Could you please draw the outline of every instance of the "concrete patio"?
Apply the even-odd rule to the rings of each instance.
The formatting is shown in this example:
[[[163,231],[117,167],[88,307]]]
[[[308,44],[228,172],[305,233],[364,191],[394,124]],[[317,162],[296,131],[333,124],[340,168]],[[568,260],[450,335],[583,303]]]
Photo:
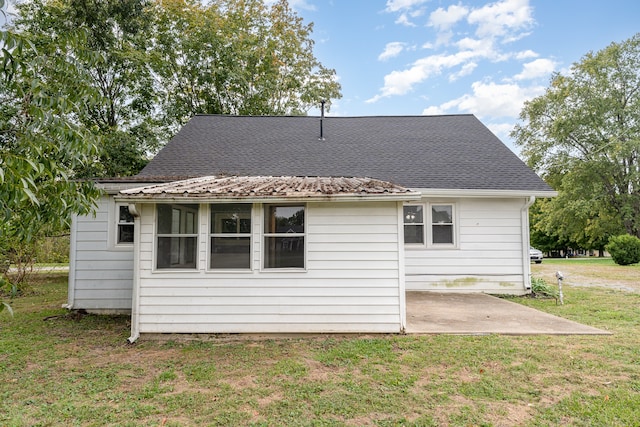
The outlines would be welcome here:
[[[607,335],[612,333],[538,311],[507,300],[481,293],[467,294],[428,292],[407,292],[407,324],[406,333],[411,334],[458,334],[471,335],[494,334],[521,335],[545,334],[554,335]]]

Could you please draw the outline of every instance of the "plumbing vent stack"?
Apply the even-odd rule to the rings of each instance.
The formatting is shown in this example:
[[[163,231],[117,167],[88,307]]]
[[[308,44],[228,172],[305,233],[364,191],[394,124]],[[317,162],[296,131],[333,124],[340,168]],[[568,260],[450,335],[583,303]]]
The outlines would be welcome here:
[[[320,127],[320,135],[319,140],[325,140],[324,136],[323,127],[324,116],[325,106],[326,101],[325,100],[321,100],[320,102],[321,104],[321,108]]]

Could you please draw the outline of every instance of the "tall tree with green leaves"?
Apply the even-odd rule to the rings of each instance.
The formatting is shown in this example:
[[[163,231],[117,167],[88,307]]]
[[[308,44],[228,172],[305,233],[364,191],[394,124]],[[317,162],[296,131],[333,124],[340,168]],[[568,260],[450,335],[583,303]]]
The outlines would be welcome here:
[[[625,41],[611,44],[603,50],[585,55],[580,62],[573,64],[568,75],[554,74],[545,94],[526,103],[520,115],[521,122],[516,126],[512,134],[528,164],[542,175],[559,192],[559,196],[545,205],[545,214],[537,225],[583,247],[602,249],[609,236],[623,232],[640,237],[640,33]]]
[[[90,77],[89,86],[100,94],[99,102],[88,106],[77,114],[77,121],[101,139],[97,161],[81,173],[85,176],[125,176],[137,173],[153,153],[194,114],[203,113],[264,115],[304,114],[322,100],[330,101],[341,96],[334,70],[324,67],[313,55],[312,24],[306,24],[289,6],[287,0],[280,0],[268,6],[261,0],[214,0],[208,3],[192,0],[27,0],[17,6],[19,15],[14,21],[15,30],[29,37],[38,49],[55,50],[68,33],[80,27],[86,31],[86,47],[97,54],[97,60],[85,64],[78,55],[78,63]],[[77,89],[49,77],[49,84],[63,93]]]
[[[77,123],[75,119],[79,111],[95,102],[95,93],[87,88],[84,81],[88,77],[77,60],[90,61],[94,54],[79,47],[86,43],[82,32],[75,31],[65,35],[66,43],[60,43],[54,51],[38,50],[28,37],[8,31],[0,31],[0,141],[0,259],[3,263],[21,245],[35,239],[46,231],[65,229],[72,213],[90,213],[98,193],[90,182],[75,181],[75,171],[88,167],[95,159],[97,144],[93,134]],[[78,89],[67,93],[60,93],[50,79]]]
[[[137,173],[146,162],[148,154],[157,148],[162,137],[154,114],[157,104],[155,97],[153,76],[148,66],[146,51],[149,36],[148,32],[153,19],[146,0],[31,0],[17,4],[19,15],[14,21],[16,31],[28,37],[38,50],[52,51],[65,45],[67,35],[80,28],[85,32],[85,45],[70,49],[87,49],[95,54],[91,61],[85,61],[79,52],[70,52],[88,79],[82,83],[88,85],[85,89],[69,85],[67,80],[47,79],[49,86],[63,94],[70,94],[77,90],[94,90],[99,95],[98,102],[86,105],[76,113],[76,121],[101,139],[96,161],[81,173],[85,176],[125,176]]]
[[[164,101],[162,109],[165,114],[165,122],[176,128],[182,125],[193,115],[199,113],[265,115],[304,114],[321,101],[339,98],[341,94],[334,70],[324,67],[313,55],[312,24],[305,25],[302,20],[289,6],[287,0],[281,0],[267,7],[262,0],[215,0],[206,4],[193,0],[166,0],[155,4],[156,13],[151,66],[158,77],[158,87]]]

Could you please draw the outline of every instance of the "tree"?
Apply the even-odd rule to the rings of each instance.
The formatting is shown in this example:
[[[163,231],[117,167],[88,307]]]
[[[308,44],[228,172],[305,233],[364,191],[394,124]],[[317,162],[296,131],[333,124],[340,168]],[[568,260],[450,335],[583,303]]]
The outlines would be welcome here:
[[[559,196],[546,205],[546,215],[539,220],[538,228],[549,231],[554,230],[557,235],[582,247],[602,249],[610,236],[625,232],[640,237],[640,33],[623,42],[612,44],[599,52],[586,54],[580,62],[573,64],[568,75],[554,74],[545,94],[526,103],[520,115],[521,122],[515,128],[512,134],[517,145],[523,147],[522,153],[529,165],[540,173],[559,192]]]
[[[29,38],[39,51],[54,51],[62,46],[70,50],[69,55],[77,60],[78,67],[87,78],[81,82],[85,88],[69,85],[67,80],[46,79],[50,87],[68,95],[77,90],[91,90],[98,94],[97,102],[85,105],[76,112],[77,122],[98,137],[101,142],[96,160],[79,173],[85,177],[133,175],[145,165],[149,153],[156,150],[163,136],[154,116],[156,105],[153,76],[148,64],[146,49],[152,16],[146,0],[32,0],[17,5],[19,16],[13,21],[17,31]],[[74,32],[77,27],[85,31],[85,46],[70,46],[66,44],[67,34]],[[95,54],[89,60],[78,51],[87,48]]]
[[[95,137],[74,121],[78,111],[94,102],[95,93],[81,89],[86,87],[83,81],[87,77],[83,70],[78,68],[76,58],[90,61],[91,53],[80,48],[85,43],[81,32],[70,32],[65,37],[66,42],[59,44],[55,51],[36,50],[30,38],[8,31],[0,31],[0,153],[0,259],[3,263],[16,252],[16,248],[33,240],[46,230],[67,228],[71,213],[88,213],[92,210],[97,192],[91,183],[75,180],[74,171],[88,166],[94,159],[96,148]],[[50,79],[78,89],[65,94],[60,93]],[[7,284],[6,270],[0,282]]]
[[[206,5],[194,0],[166,0],[155,4],[156,16],[151,65],[158,78],[158,87],[164,101],[165,123],[171,124],[175,130],[196,113],[264,115],[304,114],[321,101],[340,97],[340,85],[336,82],[335,71],[322,66],[313,54],[312,24],[307,25],[290,9],[286,0],[280,0],[268,7],[262,0],[217,0]]]
[[[322,66],[313,54],[312,25],[307,25],[290,9],[286,0],[280,0],[267,7],[262,0],[215,0],[209,3],[191,0],[29,0],[17,5],[19,16],[14,22],[16,30],[30,38],[38,49],[52,51],[65,42],[65,35],[82,27],[86,32],[86,46],[97,54],[94,60],[85,63],[77,54],[78,64],[90,78],[84,83],[99,94],[98,101],[77,112],[78,123],[91,130],[101,141],[96,161],[80,172],[84,176],[125,176],[137,173],[153,153],[194,114],[203,113],[263,115],[268,114],[303,114],[321,101],[340,97],[340,87],[336,80],[335,71]],[[77,89],[49,78],[48,83],[63,93]]]

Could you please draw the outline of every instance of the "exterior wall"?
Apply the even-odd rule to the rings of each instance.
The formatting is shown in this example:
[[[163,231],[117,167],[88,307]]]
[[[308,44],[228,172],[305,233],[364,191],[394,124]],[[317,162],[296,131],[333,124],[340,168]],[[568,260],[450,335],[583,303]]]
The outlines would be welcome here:
[[[96,312],[130,312],[131,306],[133,275],[133,245],[115,248],[109,241],[115,226],[114,204],[112,196],[105,196],[100,198],[95,216],[75,216],[72,221],[68,306],[73,309],[83,309]]]
[[[454,292],[483,292],[497,294],[523,294],[528,292],[529,276],[528,278],[529,264],[523,265],[525,259],[528,260],[528,251],[523,257],[523,249],[529,242],[522,237],[528,235],[528,229],[523,229],[523,215],[527,215],[528,209],[521,211],[526,202],[525,198],[503,199],[466,198],[462,199],[437,199],[437,201],[454,202],[457,213],[457,244],[455,248],[413,248],[406,246],[405,256],[406,262],[406,289]]]
[[[306,270],[263,270],[262,265],[262,206],[255,203],[252,218],[252,270],[244,272],[221,272],[207,271],[208,229],[208,205],[200,205],[199,249],[198,269],[189,271],[159,271],[154,269],[155,249],[155,209],[153,204],[140,205],[139,254],[139,286],[136,290],[137,312],[134,308],[132,329],[140,333],[253,333],[340,332],[400,332],[404,326],[404,287],[402,269],[401,219],[398,202],[368,202],[348,203],[317,202],[306,204]]]

